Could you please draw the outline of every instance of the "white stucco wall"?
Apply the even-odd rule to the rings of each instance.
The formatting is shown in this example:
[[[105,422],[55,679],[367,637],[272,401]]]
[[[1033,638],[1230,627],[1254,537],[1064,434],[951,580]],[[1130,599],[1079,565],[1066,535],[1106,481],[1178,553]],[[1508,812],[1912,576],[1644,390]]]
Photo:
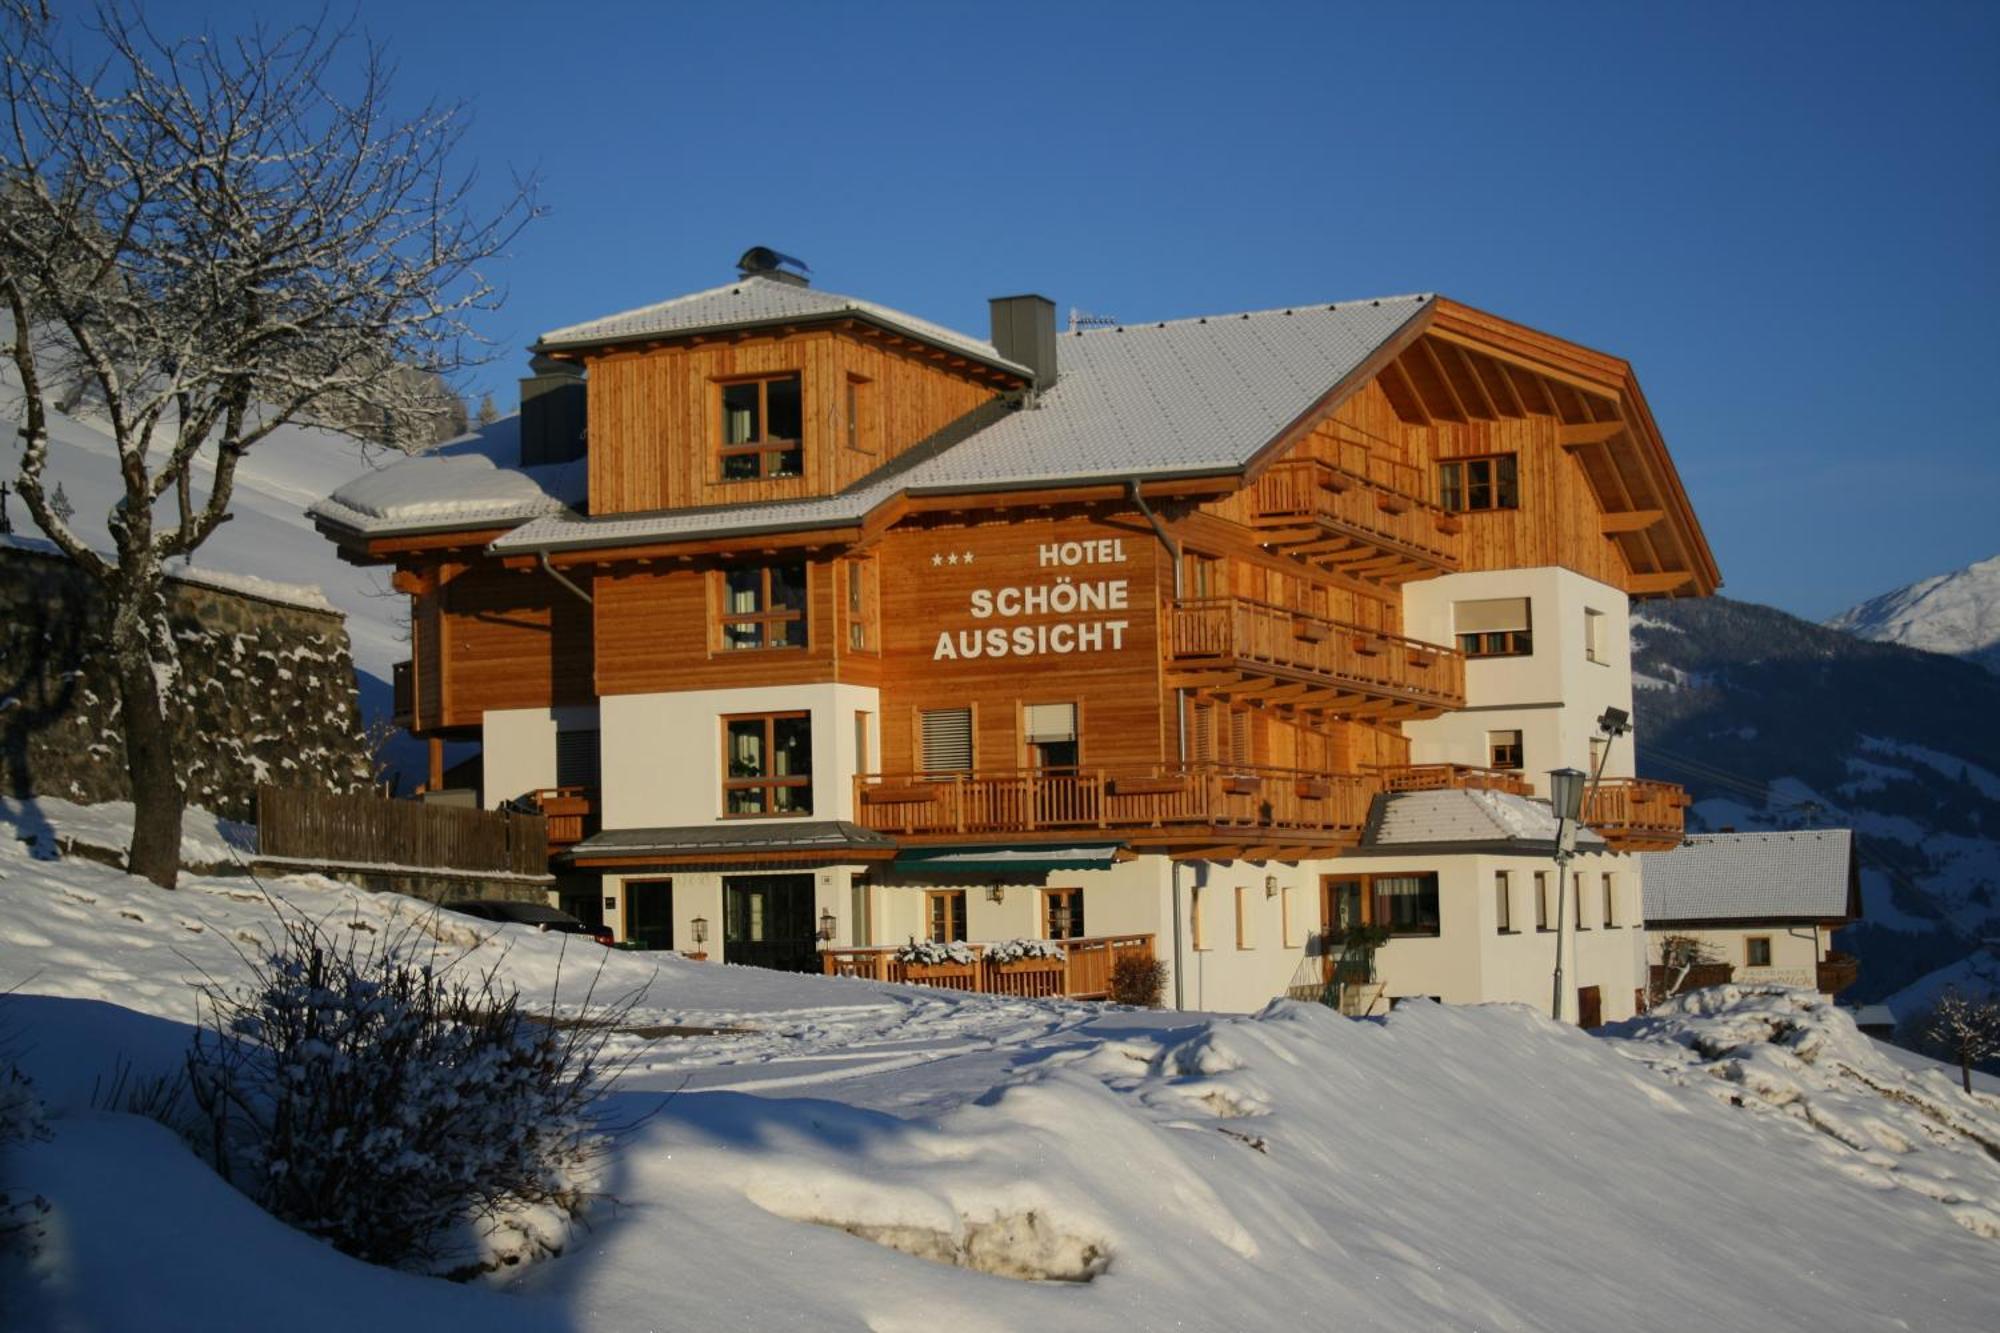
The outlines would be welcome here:
[[[1524,773],[1544,795],[1546,772],[1561,767],[1589,768],[1590,738],[1597,734],[1596,720],[1609,705],[1632,711],[1629,598],[1620,590],[1559,567],[1458,573],[1411,583],[1403,588],[1405,634],[1445,645],[1457,643],[1453,606],[1458,602],[1517,597],[1529,598],[1533,652],[1521,657],[1474,658],[1466,662],[1467,708],[1438,718],[1405,724],[1414,762],[1487,765],[1489,731],[1521,730]],[[1606,777],[1633,776],[1633,739],[1629,734],[1612,743],[1604,771]],[[1586,658],[1585,611],[1601,612],[1599,662]]]
[[[557,731],[596,729],[599,713],[594,706],[485,711],[482,728],[483,803],[491,809],[528,792],[557,785]]]
[[[1712,950],[1713,960],[1733,965],[1737,982],[1817,986],[1817,966],[1831,949],[1831,932],[1816,926],[1761,925],[1747,924],[1741,927],[1688,930],[1665,928],[1648,930],[1648,963],[1659,961],[1660,941],[1668,934],[1695,936]],[[1768,967],[1750,967],[1748,941],[1754,937],[1770,940],[1772,961]]]
[[[813,809],[809,815],[760,822],[851,819],[856,756],[854,713],[868,713],[870,754],[879,754],[880,697],[876,689],[848,684],[821,684],[604,696],[600,703],[602,730],[603,829],[685,826],[722,821],[722,717],[732,714],[809,711],[812,718]]]

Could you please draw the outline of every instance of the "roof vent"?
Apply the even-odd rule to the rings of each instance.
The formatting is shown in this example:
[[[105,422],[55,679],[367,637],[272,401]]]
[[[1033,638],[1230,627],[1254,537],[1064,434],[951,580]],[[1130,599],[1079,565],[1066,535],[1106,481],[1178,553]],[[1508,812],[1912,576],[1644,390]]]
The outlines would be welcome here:
[[[754,246],[744,252],[737,262],[740,276],[745,279],[758,277],[802,287],[809,286],[810,267],[803,261],[764,246]]]

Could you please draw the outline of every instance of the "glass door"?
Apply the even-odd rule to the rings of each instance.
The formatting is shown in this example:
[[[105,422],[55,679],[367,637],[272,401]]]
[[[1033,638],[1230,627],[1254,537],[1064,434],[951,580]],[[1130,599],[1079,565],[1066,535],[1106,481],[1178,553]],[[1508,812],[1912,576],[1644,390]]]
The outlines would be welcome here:
[[[724,877],[724,958],[726,962],[786,971],[814,972],[820,970],[816,922],[814,918],[814,877],[809,874]]]
[[[627,880],[623,888],[624,911],[624,938],[649,950],[670,950],[674,947],[673,930],[673,883],[671,879],[655,880]]]

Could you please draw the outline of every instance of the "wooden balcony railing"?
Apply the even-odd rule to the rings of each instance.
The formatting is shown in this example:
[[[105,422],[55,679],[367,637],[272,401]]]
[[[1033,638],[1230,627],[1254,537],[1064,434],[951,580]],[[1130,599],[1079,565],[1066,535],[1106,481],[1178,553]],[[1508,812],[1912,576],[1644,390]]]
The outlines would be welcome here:
[[[1256,482],[1253,520],[1265,542],[1323,564],[1389,583],[1457,569],[1463,557],[1462,520],[1427,500],[1359,472],[1318,459],[1295,459],[1275,464]]]
[[[1684,814],[1690,799],[1678,784],[1635,778],[1604,779],[1587,794],[1583,821],[1602,835],[1616,852],[1668,850],[1680,844],[1684,835]]]
[[[985,944],[967,944],[974,957],[970,963],[912,964],[898,961],[895,948],[826,949],[821,956],[825,973],[893,983],[928,985],[949,989],[1026,998],[1068,998],[1101,999],[1109,996],[1111,971],[1119,958],[1129,955],[1152,959],[1156,942],[1152,933],[1059,940],[1065,958],[1023,959],[999,964],[987,958]]]
[[[1167,608],[1164,642],[1169,664],[1179,673],[1232,694],[1256,698],[1260,689],[1294,704],[1312,702],[1313,686],[1323,687],[1325,702],[1336,703],[1342,695],[1390,702],[1393,718],[1427,717],[1464,706],[1464,658],[1458,650],[1241,598],[1213,598],[1172,602]]]
[[[565,786],[532,791],[528,798],[547,821],[549,846],[553,849],[571,846],[597,831],[597,800],[595,791],[582,786]]]
[[[1820,960],[1816,966],[1817,989],[1822,993],[1831,997],[1839,994],[1858,980],[1860,962],[1855,956],[1838,951],[1829,951],[1826,957]]]
[[[1156,843],[1174,841],[1174,835],[1225,834],[1297,833],[1297,841],[1318,845],[1343,845],[1357,841],[1379,784],[1371,777],[1218,763],[1169,763],[1111,769],[1023,770],[989,772],[923,772],[856,775],[855,818],[868,829],[899,836],[944,838],[1105,831]]]
[[[1384,791],[1390,793],[1449,789],[1494,790],[1521,796],[1532,796],[1533,785],[1521,772],[1454,764],[1426,764],[1385,767],[1378,770]]]

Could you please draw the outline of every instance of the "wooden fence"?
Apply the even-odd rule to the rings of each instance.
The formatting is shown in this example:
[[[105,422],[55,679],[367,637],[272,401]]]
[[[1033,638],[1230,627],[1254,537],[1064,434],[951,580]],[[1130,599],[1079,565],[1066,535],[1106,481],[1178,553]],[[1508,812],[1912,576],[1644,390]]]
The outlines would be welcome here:
[[[828,949],[821,952],[825,974],[1026,998],[1108,998],[1112,967],[1118,958],[1129,954],[1151,959],[1154,955],[1154,935],[1147,934],[1055,940],[1064,949],[1064,958],[1038,958],[999,963],[987,958],[984,944],[966,944],[973,958],[963,963],[914,964],[898,961],[894,947]]]
[[[263,786],[258,789],[259,856],[276,860],[314,862],[340,866],[543,877],[548,874],[547,823],[541,816],[387,799],[370,795],[340,795],[317,790]]]

